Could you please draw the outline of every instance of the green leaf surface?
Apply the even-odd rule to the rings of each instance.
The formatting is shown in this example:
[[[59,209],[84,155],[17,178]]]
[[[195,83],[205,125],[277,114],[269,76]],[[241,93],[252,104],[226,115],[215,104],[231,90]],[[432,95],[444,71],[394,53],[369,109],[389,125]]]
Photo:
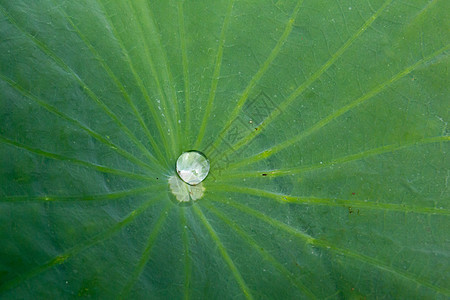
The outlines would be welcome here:
[[[0,0],[0,299],[104,298],[145,299],[373,299],[378,298],[425,299],[450,297],[450,275],[449,110],[450,1],[440,0],[399,1],[395,0],[320,0],[116,1]],[[211,164],[210,173],[203,184],[203,198],[180,205],[169,189],[169,179],[176,174],[175,163],[180,154],[193,149],[205,153]]]

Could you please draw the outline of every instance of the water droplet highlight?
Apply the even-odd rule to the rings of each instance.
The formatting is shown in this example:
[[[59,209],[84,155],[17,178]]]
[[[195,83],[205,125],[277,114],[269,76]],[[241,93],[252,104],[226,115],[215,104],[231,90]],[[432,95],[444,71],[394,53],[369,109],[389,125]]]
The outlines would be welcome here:
[[[190,185],[196,185],[202,182],[207,176],[209,172],[210,166],[209,162],[205,155],[200,152],[196,151],[189,151],[181,154],[178,159],[176,165],[176,170],[179,177],[186,183]]]

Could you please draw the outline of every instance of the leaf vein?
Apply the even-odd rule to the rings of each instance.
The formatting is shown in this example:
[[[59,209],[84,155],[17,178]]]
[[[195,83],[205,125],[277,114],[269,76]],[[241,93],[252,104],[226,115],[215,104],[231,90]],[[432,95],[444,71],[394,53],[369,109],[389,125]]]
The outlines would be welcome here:
[[[230,257],[227,252],[225,248],[217,234],[204,215],[200,208],[196,204],[193,209],[197,215],[200,219],[203,224],[216,244],[222,257],[229,267],[232,273],[247,299],[253,299],[253,298],[250,292],[239,271]]]
[[[159,147],[151,134],[141,114],[130,97],[130,96],[124,86],[117,77],[111,69],[105,62],[105,60],[93,46],[88,39],[75,24],[63,9],[60,10],[64,17],[75,31],[80,38],[95,57],[110,78],[115,84],[120,91],[127,103],[130,107],[148,138],[152,146],[158,157],[161,161],[165,161],[165,157],[163,156],[161,151]]]
[[[260,189],[233,185],[215,184],[208,185],[216,191],[225,191],[245,194],[267,198],[281,202],[311,205],[322,205],[331,207],[335,206],[340,207],[349,207],[349,206],[388,211],[397,211],[407,213],[435,214],[444,215],[450,215],[450,210],[442,208],[413,206],[409,205],[380,202],[373,202],[357,200],[352,200],[332,198],[324,198],[310,197],[294,196],[276,193]]]
[[[324,118],[299,134],[284,142],[273,146],[258,154],[244,159],[238,162],[229,165],[228,169],[236,168],[240,166],[256,162],[269,157],[300,141],[315,132],[319,130],[342,115],[350,111],[383,91],[388,87],[410,73],[419,66],[433,59],[446,51],[450,48],[449,44],[428,56],[418,61],[397,74],[390,79],[384,82],[374,89],[350,103],[342,107],[333,113]],[[237,146],[232,149],[235,151],[241,147]],[[242,143],[245,139],[238,144],[243,145],[247,142]]]
[[[31,147],[27,145],[11,140],[0,135],[0,142],[19,148],[44,157],[65,162],[81,165],[85,167],[91,168],[100,172],[113,174],[135,179],[147,181],[154,181],[148,175],[140,174],[133,173],[122,170],[111,168],[105,166],[82,160],[50,152],[36,148]]]
[[[450,291],[444,288],[438,287],[427,281],[416,277],[412,274],[403,271],[388,265],[379,260],[369,256],[365,255],[343,248],[338,247],[325,240],[315,238],[284,223],[266,215],[247,206],[238,203],[229,199],[225,201],[215,197],[215,195],[212,195],[211,200],[229,205],[239,210],[244,213],[255,217],[265,222],[274,227],[276,227],[303,240],[308,244],[332,251],[347,257],[355,259],[374,266],[375,267],[398,276],[402,277],[415,283],[429,288],[444,295],[450,295]]]
[[[151,251],[155,242],[159,235],[164,224],[167,219],[171,207],[171,203],[169,202],[161,213],[154,226],[150,234],[144,251],[133,273],[127,282],[120,295],[120,299],[127,299],[132,289],[138,280],[149,260],[151,255]]]
[[[209,117],[210,116],[216,93],[221,67],[222,62],[223,50],[225,42],[225,37],[230,20],[235,0],[229,0],[229,3],[224,21],[222,25],[217,53],[212,79],[210,92],[209,94],[205,112],[202,121],[194,148],[195,149],[199,148],[203,139]]]
[[[97,140],[102,143],[106,145],[113,150],[137,165],[153,171],[155,171],[153,167],[142,161],[102,136],[98,133],[85,126],[78,121],[61,112],[56,108],[28,92],[22,87],[18,84],[14,82],[10,79],[0,73],[0,78],[11,86],[11,87],[15,89],[25,97],[33,101],[46,110],[55,115],[78,127],[84,131],[89,135]],[[158,164],[154,166],[162,167]]]
[[[21,27],[19,25],[11,15],[0,5],[0,10],[13,25],[28,38],[39,47],[39,49],[49,57],[63,69],[74,77],[78,83],[82,86],[87,95],[115,122],[118,126],[143,153],[151,159],[155,164],[160,164],[155,158],[148,150],[120,120],[108,107],[86,84],[73,69],[69,66],[51,50],[41,41],[34,36],[30,34]]]
[[[31,269],[27,272],[16,277],[0,285],[0,293],[5,292],[18,286],[29,279],[34,277],[55,266],[62,264],[72,257],[85,250],[97,244],[110,238],[121,229],[130,223],[138,216],[141,214],[154,203],[159,199],[155,198],[144,203],[136,209],[131,212],[128,216],[109,229],[100,233],[69,249],[49,260],[44,264]]]
[[[210,204],[204,201],[203,204],[209,210],[221,219],[231,228],[238,234],[242,237],[244,241],[254,248],[257,252],[283,275],[288,279],[305,294],[311,299],[316,299],[315,295],[293,274],[271,255],[263,248],[249,235],[239,226],[228,217],[220,212]]]

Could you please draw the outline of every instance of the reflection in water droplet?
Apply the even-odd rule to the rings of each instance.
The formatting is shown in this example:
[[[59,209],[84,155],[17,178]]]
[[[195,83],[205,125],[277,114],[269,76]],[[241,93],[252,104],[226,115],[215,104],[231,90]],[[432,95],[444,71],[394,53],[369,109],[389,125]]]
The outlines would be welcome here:
[[[190,185],[196,185],[202,182],[207,176],[209,172],[210,165],[208,159],[201,153],[197,151],[189,151],[181,154],[177,161],[176,165],[176,169],[177,173],[181,179],[185,182]]]
[[[187,184],[178,177],[179,176],[174,175],[169,178],[169,186],[172,193],[176,198],[177,201],[184,203],[197,200],[203,197],[205,189],[201,183],[195,186]]]

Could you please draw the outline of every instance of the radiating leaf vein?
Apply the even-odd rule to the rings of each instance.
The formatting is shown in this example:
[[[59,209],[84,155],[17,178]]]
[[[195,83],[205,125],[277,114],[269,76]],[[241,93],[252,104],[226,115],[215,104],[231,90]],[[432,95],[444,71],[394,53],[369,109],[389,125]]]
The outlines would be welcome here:
[[[112,174],[145,181],[154,181],[154,179],[148,176],[143,174],[133,173],[122,170],[110,168],[105,166],[93,163],[62,155],[31,147],[26,145],[9,139],[4,137],[0,136],[0,142],[25,150],[44,157],[69,163],[81,165],[85,167],[91,168],[100,172],[104,173],[108,173]]]
[[[227,264],[245,296],[248,299],[254,299],[250,291],[242,277],[239,271],[230,257],[217,234],[204,215],[200,208],[196,204],[193,209],[197,215],[200,219],[203,224],[216,244],[218,248],[220,253]]]
[[[105,19],[111,29],[111,33],[117,41],[120,47],[128,65],[139,88],[141,92],[154,119],[155,120],[160,120],[156,111],[154,105],[142,80],[135,68],[129,55],[128,51],[124,45],[114,24],[107,12],[101,0],[97,0],[102,12]],[[162,122],[155,121],[155,123],[159,132],[165,148],[166,153],[170,153],[170,147],[165,139],[167,135],[161,125]],[[164,96],[162,91],[160,88],[158,78],[154,72],[154,77],[160,92],[162,98]],[[151,70],[154,71],[152,67],[152,62],[150,58],[148,61]]]
[[[165,158],[155,140],[149,130],[140,112],[136,107],[134,103],[124,86],[117,77],[108,65],[104,59],[90,42],[88,39],[75,24],[72,20],[66,13],[62,8],[61,13],[75,31],[80,38],[88,48],[100,64],[110,78],[115,84],[120,91],[127,103],[129,105],[149,140],[160,161],[165,161]]]
[[[130,292],[138,280],[148,262],[150,258],[152,248],[168,216],[171,206],[172,208],[172,203],[168,202],[168,203],[163,211],[161,211],[160,215],[155,224],[150,234],[144,251],[133,273],[125,285],[121,293],[120,297],[123,299],[127,299]]]
[[[41,196],[27,195],[20,195],[2,196],[1,201],[2,202],[62,202],[73,201],[77,202],[82,201],[98,201],[118,199],[130,196],[134,196],[144,194],[157,191],[165,188],[161,186],[150,186],[146,185],[146,186],[125,190],[110,192],[102,194],[84,195],[45,195]]]
[[[435,214],[444,215],[450,215],[450,210],[442,208],[430,207],[421,207],[402,204],[395,204],[376,201],[377,202],[370,201],[352,200],[329,198],[303,197],[281,194],[255,188],[245,187],[235,185],[215,184],[207,185],[217,191],[223,191],[257,196],[272,199],[281,202],[295,203],[309,205],[320,205],[332,207],[332,206],[345,207],[349,207],[349,206],[388,211],[397,211],[407,213]]]
[[[189,74],[189,65],[187,53],[186,39],[186,35],[184,17],[184,11],[183,7],[184,1],[178,1],[178,22],[179,34],[181,46],[181,50],[183,70],[184,87],[185,103],[185,117],[184,124],[185,130],[184,135],[186,139],[188,139],[190,135],[191,123],[190,87]],[[190,144],[190,140],[186,140],[187,144]]]
[[[228,118],[228,120],[223,127],[224,129],[219,133],[219,137],[223,137],[223,136],[227,131],[232,122],[236,119],[249,96],[250,93],[257,83],[266,72],[272,63],[278,55],[281,49],[287,40],[291,32],[297,16],[300,10],[303,0],[297,1],[297,3],[290,18],[289,19],[283,33],[279,38],[275,46],[269,55],[266,60],[252,78],[243,92],[234,109]],[[221,142],[221,138],[218,138],[213,145],[214,146]]]
[[[228,217],[227,217],[211,205],[206,202],[203,202],[203,206],[204,206],[227,224],[231,228],[242,237],[242,239],[255,249],[259,254],[273,266],[283,275],[288,279],[306,295],[311,299],[316,299],[315,295],[293,274],[285,267],[279,262],[262,247],[235,222]]]
[[[203,139],[205,132],[207,123],[210,116],[214,101],[217,87],[219,79],[222,61],[224,44],[225,44],[225,36],[227,31],[231,16],[235,0],[229,0],[229,2],[226,13],[223,23],[220,35],[215,65],[212,78],[211,87],[206,106],[206,108],[195,144],[193,149],[198,149]]]
[[[114,112],[109,109],[107,105],[94,93],[72,68],[68,65],[48,47],[41,41],[34,36],[29,33],[21,27],[9,13],[0,5],[0,10],[14,26],[35,44],[44,53],[63,69],[72,75],[81,86],[88,96],[110,117],[138,148],[156,164],[161,164],[136,137],[128,128],[117,116]]]
[[[243,171],[227,174],[226,170],[222,172],[221,180],[225,180],[234,178],[238,178],[261,177],[262,172],[268,177],[274,177],[291,175],[295,174],[299,174],[324,168],[339,166],[346,163],[388,153],[391,153],[413,147],[420,146],[432,143],[446,142],[450,141],[450,136],[438,136],[423,139],[398,145],[399,144],[393,144],[371,149],[339,158],[334,159],[328,162],[324,162],[317,164],[305,166],[281,169],[253,171],[247,172]]]
[[[334,53],[328,61],[324,64],[289,96],[279,105],[279,109],[272,112],[260,126],[258,131],[253,131],[247,135],[234,145],[233,145],[232,149],[226,151],[220,156],[225,156],[231,151],[236,151],[245,145],[262,132],[264,128],[280,115],[280,111],[284,110],[314,82],[324,74],[342,55],[373,23],[389,5],[393,0],[388,0],[355,32],[353,36],[349,38],[345,44]]]
[[[131,212],[128,216],[109,229],[87,239],[62,253],[49,260],[44,264],[36,267],[25,273],[20,275],[15,278],[0,285],[0,294],[17,286],[31,278],[36,276],[53,267],[64,263],[69,259],[83,251],[111,237],[121,229],[127,225],[159,199],[156,197],[145,202],[136,209]]]
[[[449,44],[428,56],[418,61],[397,74],[390,79],[384,82],[369,92],[359,98],[335,111],[335,112],[322,119],[309,128],[297,135],[285,141],[271,147],[260,153],[250,157],[245,158],[240,161],[233,163],[228,166],[228,169],[236,168],[243,165],[247,165],[267,158],[287,148],[309,136],[346,113],[382,92],[387,88],[410,73],[419,66],[432,60],[446,51],[450,48]],[[234,148],[235,152],[238,148]],[[246,139],[248,143],[250,140]]]
[[[317,239],[298,230],[288,225],[251,208],[247,206],[238,203],[230,199],[224,200],[220,199],[214,195],[210,195],[212,200],[226,204],[235,208],[247,214],[255,217],[267,223],[303,240],[308,244],[326,249],[350,258],[355,259],[374,266],[380,269],[413,282],[419,285],[427,287],[443,295],[450,295],[450,290],[437,286],[422,278],[415,276],[415,274],[408,273],[393,267],[375,258],[342,248],[338,247],[327,241],[322,239]]]
[[[185,211],[184,209],[180,209],[181,222],[182,230],[183,248],[184,264],[184,299],[187,300],[189,299],[191,282],[191,262],[189,246],[189,241],[187,225]]]
[[[174,112],[174,120],[172,120],[172,129],[175,130],[170,133],[173,138],[173,146],[174,154],[177,154],[175,150],[180,151],[179,144],[178,144],[181,139],[181,134],[180,127],[177,123],[180,118],[176,89],[170,69],[168,62],[167,54],[165,49],[162,44],[160,36],[161,36],[160,32],[157,26],[156,20],[152,10],[150,6],[150,1],[137,0],[130,3],[133,4],[139,4],[139,9],[146,12],[142,15],[143,17],[139,23],[142,29],[142,25],[144,22],[149,26],[145,27],[153,34],[146,34],[145,36],[153,38],[155,42],[156,46],[161,52],[161,56],[160,60],[163,66],[163,71],[161,72],[163,77],[163,81],[166,82],[167,92],[171,101],[170,105],[172,105]],[[173,118],[169,115],[171,120]],[[146,39],[143,40],[146,42]]]
[[[117,145],[111,142],[98,133],[85,126],[78,121],[63,113],[55,107],[49,104],[32,94],[27,91],[21,86],[5,76],[0,73],[0,78],[7,83],[25,97],[33,101],[46,110],[51,113],[63,119],[81,129],[87,133],[90,136],[102,143],[106,145],[106,146],[137,165],[145,168],[152,171],[155,171],[155,167],[159,169],[161,168],[160,164],[152,166],[142,161],[123,149]]]

